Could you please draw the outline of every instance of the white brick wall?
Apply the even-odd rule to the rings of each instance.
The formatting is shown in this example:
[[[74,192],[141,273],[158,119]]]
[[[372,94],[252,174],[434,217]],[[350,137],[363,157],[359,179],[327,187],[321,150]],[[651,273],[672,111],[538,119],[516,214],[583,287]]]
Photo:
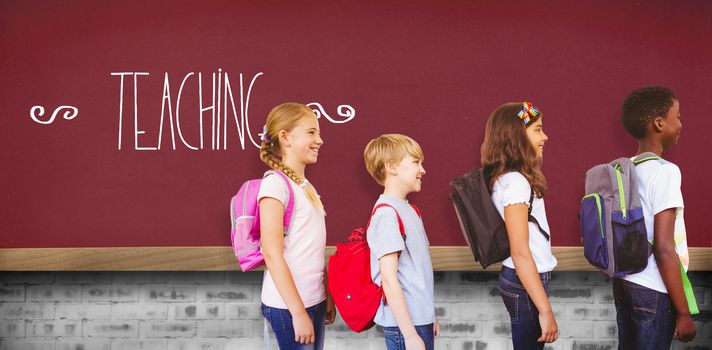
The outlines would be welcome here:
[[[264,324],[260,310],[261,273],[218,272],[42,272],[15,273],[0,273],[0,350],[123,350],[146,349],[169,350],[239,350],[262,349]],[[497,290],[497,274],[478,272],[437,272],[436,277],[436,312],[441,322],[442,336],[436,342],[436,349],[511,349],[509,320]],[[552,304],[560,327],[561,339],[545,348],[551,350],[601,350],[617,348],[615,310],[609,281],[601,273],[579,272],[558,272],[553,274],[550,287]],[[691,276],[703,314],[697,317],[698,337],[692,344],[673,343],[673,350],[712,349],[712,272],[695,272]],[[326,350],[385,350],[382,330],[375,328],[361,334],[352,333],[342,321],[327,327]]]

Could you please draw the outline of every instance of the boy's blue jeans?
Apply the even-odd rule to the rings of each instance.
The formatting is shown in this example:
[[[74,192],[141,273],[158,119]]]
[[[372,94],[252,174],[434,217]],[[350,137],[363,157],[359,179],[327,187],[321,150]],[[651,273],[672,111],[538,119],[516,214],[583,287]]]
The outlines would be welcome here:
[[[540,350],[544,348],[545,343],[536,342],[542,333],[538,317],[539,313],[517,275],[515,270],[509,267],[503,266],[499,276],[499,291],[505,305],[510,316],[513,347],[516,350]],[[551,274],[548,272],[539,274],[542,283],[547,293]]]
[[[406,350],[405,341],[399,327],[384,327],[384,334],[387,350]],[[434,324],[427,324],[429,325],[415,326],[416,331],[423,340],[424,341],[426,350],[434,350]]]
[[[619,349],[648,349],[653,350],[662,349],[669,350],[671,345],[675,328],[676,316],[671,304],[669,295],[622,279],[613,279],[613,292],[617,314]]]
[[[295,342],[295,334],[292,321],[292,316],[288,309],[282,309],[270,307],[263,304],[261,307],[263,315],[272,328],[280,350],[322,350],[324,346],[326,308],[326,300],[316,305],[306,308],[307,313],[312,321],[315,333],[315,342],[311,344],[302,344]]]

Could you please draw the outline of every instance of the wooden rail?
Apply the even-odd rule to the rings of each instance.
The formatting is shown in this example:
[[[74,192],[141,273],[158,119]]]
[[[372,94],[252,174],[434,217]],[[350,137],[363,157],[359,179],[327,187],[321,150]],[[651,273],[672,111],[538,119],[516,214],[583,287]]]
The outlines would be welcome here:
[[[0,271],[238,271],[239,269],[230,247],[113,247],[109,248],[0,248]],[[480,271],[484,270],[473,259],[468,246],[434,246],[430,248],[434,271]],[[553,251],[558,260],[557,271],[594,271],[595,269],[583,258],[583,247],[554,247]],[[712,271],[712,248],[696,248],[690,248],[690,270],[699,271]],[[335,247],[329,246],[326,250],[326,259],[334,252]],[[500,264],[489,266],[488,271],[498,271]]]

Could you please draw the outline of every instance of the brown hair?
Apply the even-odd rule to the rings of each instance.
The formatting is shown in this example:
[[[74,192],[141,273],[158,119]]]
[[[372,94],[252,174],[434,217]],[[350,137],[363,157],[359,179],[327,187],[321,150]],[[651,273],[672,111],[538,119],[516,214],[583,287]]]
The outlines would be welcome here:
[[[408,154],[417,159],[422,161],[424,158],[422,150],[416,141],[407,136],[399,134],[384,134],[370,141],[367,145],[364,151],[364,159],[366,167],[369,173],[380,185],[384,185],[385,181],[385,165],[388,163],[395,163],[399,162]]]
[[[547,192],[546,180],[540,168],[540,160],[526,133],[527,125],[518,117],[518,113],[522,110],[523,102],[507,103],[500,106],[490,115],[486,125],[484,141],[481,147],[481,164],[485,175],[488,180],[488,187],[491,193],[495,182],[501,175],[513,171],[520,172],[529,182],[537,197],[544,197]],[[532,117],[528,125],[532,124],[543,115],[539,113],[536,117]]]
[[[271,168],[282,172],[290,178],[296,183],[304,187],[305,193],[311,204],[315,207],[321,210],[324,208],[319,196],[314,187],[292,169],[282,162],[282,150],[279,140],[279,132],[282,130],[288,132],[292,130],[303,117],[316,117],[312,109],[305,105],[298,103],[289,102],[278,105],[271,110],[266,121],[266,136],[270,142],[261,141],[260,150],[260,159]]]

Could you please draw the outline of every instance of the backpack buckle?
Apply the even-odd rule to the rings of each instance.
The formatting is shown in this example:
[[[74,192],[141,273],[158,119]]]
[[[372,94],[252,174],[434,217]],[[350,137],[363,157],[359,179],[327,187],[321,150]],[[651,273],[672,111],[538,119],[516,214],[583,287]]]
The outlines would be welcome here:
[[[364,232],[363,228],[357,228],[352,231],[348,238],[348,241],[351,242],[363,241],[365,236],[365,232]]]

